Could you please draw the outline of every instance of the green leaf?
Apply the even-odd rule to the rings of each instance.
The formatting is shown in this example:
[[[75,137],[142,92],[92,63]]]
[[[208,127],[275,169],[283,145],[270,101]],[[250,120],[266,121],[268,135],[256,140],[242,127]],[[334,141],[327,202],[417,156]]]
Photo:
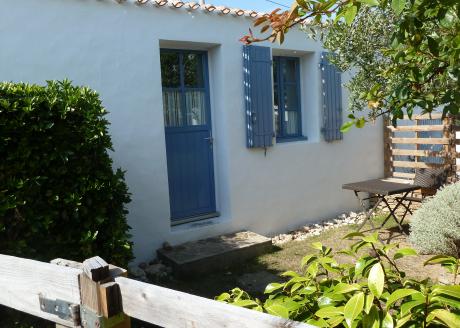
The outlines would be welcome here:
[[[340,129],[341,132],[343,133],[348,132],[355,123],[354,121],[351,121],[344,123]]]
[[[361,289],[359,285],[355,284],[352,285],[344,283],[338,283],[333,289],[334,293],[342,294],[347,293],[352,291],[356,291]]]
[[[264,293],[269,294],[267,293],[272,293],[272,292],[280,289],[284,287],[284,284],[278,283],[271,283],[266,286]]]
[[[232,303],[234,305],[241,307],[250,308],[258,305],[255,301],[245,299],[247,300],[238,300]]]
[[[380,4],[379,0],[358,0],[358,2],[364,3],[371,6],[376,6]]]
[[[359,293],[354,295],[346,304],[344,308],[344,316],[348,326],[352,326],[352,323],[363,310],[364,304],[364,294],[365,293],[361,292]]]
[[[401,13],[404,9],[406,4],[406,0],[392,0],[391,6],[394,11],[397,15],[401,14]]]
[[[284,318],[289,318],[289,312],[286,308],[279,304],[273,304],[265,308],[269,314],[277,316]]]
[[[408,256],[417,255],[417,253],[414,249],[410,248],[401,248],[394,254],[393,259],[397,260],[398,259],[403,258],[401,257]]]
[[[317,316],[321,318],[330,318],[335,317],[341,315],[343,315],[344,311],[344,307],[340,307],[328,306],[318,310],[315,314]]]
[[[344,12],[343,15],[345,19],[345,21],[347,25],[351,25],[357,13],[357,8],[356,6],[352,6],[344,10]]]
[[[433,316],[440,320],[444,323],[449,327],[460,327],[460,316],[443,309],[438,309],[431,311],[430,314],[429,313],[427,320],[432,320]]]
[[[425,264],[423,265],[442,264],[454,264],[456,263],[456,259],[454,257],[443,255],[437,255],[432,257],[423,263]]]
[[[387,310],[388,310],[391,305],[395,302],[400,299],[414,294],[417,293],[422,294],[418,291],[413,289],[399,289],[395,291],[394,291],[389,297],[386,304]]]
[[[306,265],[311,263],[313,261],[317,259],[317,256],[315,255],[308,255],[304,257],[303,258],[301,262],[301,266],[302,268]]]
[[[365,126],[366,120],[364,117],[360,117],[362,118],[357,119],[355,123],[355,126],[358,128],[363,128]]]
[[[230,294],[228,293],[223,293],[218,296],[216,298],[217,301],[226,301],[230,299]]]
[[[284,272],[280,275],[283,277],[297,277],[300,275],[296,272],[292,271],[288,271]]]
[[[432,294],[435,295],[441,294],[448,295],[455,298],[460,300],[460,286],[458,285],[448,285],[444,286],[437,286],[433,288],[432,289]]]
[[[380,263],[375,263],[377,264],[374,264],[369,273],[368,280],[368,285],[370,290],[375,297],[380,298],[381,295],[383,291],[384,286],[385,278],[382,266]]]
[[[363,317],[362,326],[368,328],[380,328],[380,321],[379,314],[378,310],[374,304],[370,309],[369,313],[364,315]]]
[[[394,326],[393,318],[389,312],[386,312],[386,313],[382,321],[381,328],[393,328]]]
[[[365,235],[363,233],[359,232],[354,232],[350,233],[344,236],[342,239],[349,239],[353,237],[365,237]]]
[[[372,294],[367,294],[365,298],[365,306],[364,310],[367,314],[370,311],[373,305],[374,297]]]
[[[410,313],[409,315],[402,317],[399,319],[397,319],[397,323],[396,328],[399,328],[405,325],[408,321],[412,319],[412,315]]]
[[[403,302],[400,309],[401,311],[401,316],[406,316],[404,315],[410,314],[411,310],[415,307],[423,304],[423,305],[425,304],[425,300],[423,299],[419,300],[416,300],[407,302]]]

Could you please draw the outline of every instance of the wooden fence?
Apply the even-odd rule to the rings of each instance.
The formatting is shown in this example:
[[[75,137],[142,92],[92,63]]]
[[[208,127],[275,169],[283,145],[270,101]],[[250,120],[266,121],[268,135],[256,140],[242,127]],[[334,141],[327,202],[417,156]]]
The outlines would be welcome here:
[[[127,278],[126,270],[108,265],[99,257],[92,258],[81,263],[58,259],[47,263],[0,254],[0,304],[54,322],[60,327],[105,328],[130,328],[130,317],[163,327],[179,327],[210,328],[223,327],[272,328],[276,327],[305,328],[314,328],[309,325],[234,306]]]
[[[460,133],[458,117],[450,117],[442,118],[442,114],[436,113],[437,114],[414,115],[411,120],[406,116],[399,122],[397,127],[393,127],[388,120],[385,120],[384,141],[385,176],[394,178],[411,179],[415,178],[415,169],[422,168],[436,168],[441,167],[446,168],[450,181],[457,181],[460,173],[460,168],[458,161],[460,157]]]

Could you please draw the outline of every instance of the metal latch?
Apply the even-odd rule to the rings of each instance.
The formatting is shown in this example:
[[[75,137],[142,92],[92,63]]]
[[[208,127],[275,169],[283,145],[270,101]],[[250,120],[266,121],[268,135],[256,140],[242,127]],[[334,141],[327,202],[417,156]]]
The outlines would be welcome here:
[[[80,321],[80,307],[78,304],[74,304],[69,302],[57,299],[53,300],[48,299],[43,296],[40,293],[39,298],[39,302],[41,311],[55,315],[60,318],[64,320],[72,322],[75,326],[79,325]]]

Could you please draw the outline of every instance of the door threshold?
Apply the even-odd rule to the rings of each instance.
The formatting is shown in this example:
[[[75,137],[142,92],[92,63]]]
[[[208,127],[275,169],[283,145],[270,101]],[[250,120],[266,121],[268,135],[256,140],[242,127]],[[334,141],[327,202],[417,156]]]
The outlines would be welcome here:
[[[219,212],[212,212],[210,213],[204,214],[196,216],[184,218],[183,219],[171,220],[171,226],[176,226],[184,224],[193,222],[200,221],[217,217],[221,216]]]

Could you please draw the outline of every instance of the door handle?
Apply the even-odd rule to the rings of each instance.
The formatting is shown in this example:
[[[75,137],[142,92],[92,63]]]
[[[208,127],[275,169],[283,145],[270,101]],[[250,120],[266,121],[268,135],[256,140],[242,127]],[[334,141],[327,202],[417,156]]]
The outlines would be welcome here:
[[[214,140],[213,137],[209,136],[211,137],[207,137],[203,139],[206,140],[211,144],[213,144]]]

